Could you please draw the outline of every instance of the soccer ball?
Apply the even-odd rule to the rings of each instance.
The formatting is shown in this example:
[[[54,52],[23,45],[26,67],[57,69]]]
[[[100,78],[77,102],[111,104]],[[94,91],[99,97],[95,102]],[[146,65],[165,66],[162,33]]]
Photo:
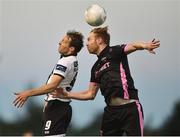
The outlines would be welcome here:
[[[103,24],[105,22],[106,18],[106,12],[104,8],[96,4],[94,4],[90,6],[86,9],[85,14],[85,19],[88,24],[92,26],[99,26]]]

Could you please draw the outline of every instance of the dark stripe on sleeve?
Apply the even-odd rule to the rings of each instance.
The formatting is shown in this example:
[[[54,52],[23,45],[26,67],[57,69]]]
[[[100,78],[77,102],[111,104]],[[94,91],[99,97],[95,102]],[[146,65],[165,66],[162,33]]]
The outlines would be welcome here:
[[[53,74],[56,75],[57,75],[63,78],[64,80],[65,77],[60,74],[56,73]]]

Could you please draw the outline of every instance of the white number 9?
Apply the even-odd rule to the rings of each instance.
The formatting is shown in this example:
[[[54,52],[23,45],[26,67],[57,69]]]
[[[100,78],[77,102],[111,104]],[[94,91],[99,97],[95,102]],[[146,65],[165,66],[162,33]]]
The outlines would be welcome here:
[[[51,124],[51,120],[49,120],[46,122],[45,129],[46,130],[48,130],[50,128]]]

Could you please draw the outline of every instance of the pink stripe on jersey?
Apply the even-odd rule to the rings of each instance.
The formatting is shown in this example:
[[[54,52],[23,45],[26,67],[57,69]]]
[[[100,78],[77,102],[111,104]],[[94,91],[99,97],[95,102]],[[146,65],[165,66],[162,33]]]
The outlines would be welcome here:
[[[120,63],[120,72],[122,84],[124,93],[124,99],[129,99],[128,88],[126,76],[125,71],[122,65],[122,63]]]
[[[141,130],[141,136],[143,136],[143,131],[144,125],[143,114],[142,116],[141,106],[139,102],[140,101],[136,101],[136,103],[139,115],[140,126]]]

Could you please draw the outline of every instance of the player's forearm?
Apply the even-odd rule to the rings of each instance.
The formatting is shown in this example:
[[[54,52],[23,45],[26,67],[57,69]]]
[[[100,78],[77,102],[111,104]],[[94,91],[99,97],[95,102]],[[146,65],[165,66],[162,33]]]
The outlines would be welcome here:
[[[128,44],[137,50],[141,50],[145,49],[144,44],[145,46],[145,42],[135,42]]]
[[[67,98],[71,99],[82,100],[93,100],[95,97],[96,96],[89,91],[87,89],[86,91],[78,92],[69,92]]]
[[[128,54],[133,52],[137,50],[141,50],[145,49],[145,43],[143,42],[135,42],[127,44],[127,46],[125,48],[125,52]]]
[[[47,84],[49,85],[44,85],[38,88],[35,88],[28,91],[30,97],[31,96],[36,96],[45,94],[49,93],[53,91],[57,88],[57,86],[53,84]]]

